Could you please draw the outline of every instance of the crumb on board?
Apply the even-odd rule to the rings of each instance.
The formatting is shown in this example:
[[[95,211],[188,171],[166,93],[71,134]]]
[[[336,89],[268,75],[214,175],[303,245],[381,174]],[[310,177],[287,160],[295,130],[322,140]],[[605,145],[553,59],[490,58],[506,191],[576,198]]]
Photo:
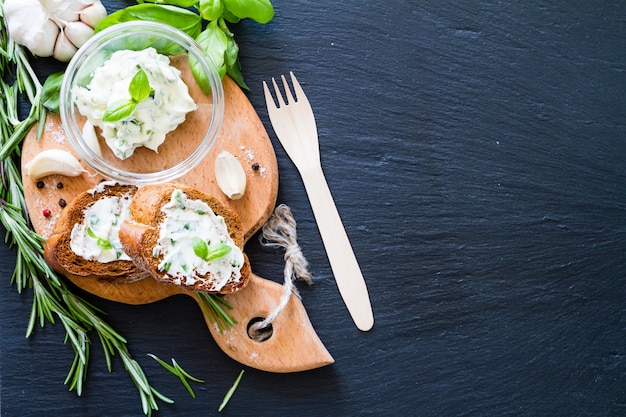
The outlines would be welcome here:
[[[248,148],[244,145],[240,145],[240,150],[243,151],[246,157],[246,158],[252,163],[248,165],[251,170],[257,173],[263,178],[267,172],[267,168],[262,166],[258,161],[255,161],[256,155],[254,150]]]

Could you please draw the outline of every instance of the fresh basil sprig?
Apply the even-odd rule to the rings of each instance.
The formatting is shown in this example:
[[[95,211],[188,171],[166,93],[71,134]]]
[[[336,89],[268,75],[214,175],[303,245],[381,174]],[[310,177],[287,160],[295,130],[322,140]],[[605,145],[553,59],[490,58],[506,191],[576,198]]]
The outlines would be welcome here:
[[[204,260],[208,262],[218,259],[226,255],[231,252],[232,248],[228,245],[221,242],[217,244],[210,245],[203,239],[195,236],[192,240],[192,245],[195,255]]]
[[[130,96],[130,100],[119,100],[115,102],[104,112],[102,120],[105,122],[115,122],[130,117],[134,112],[138,104],[150,97],[153,91],[150,86],[148,77],[143,69],[139,69],[139,71],[133,76],[128,89]]]
[[[57,72],[49,75],[46,79],[43,85],[42,93],[41,98],[41,103],[45,108],[54,113],[59,113],[60,100],[59,99],[60,95],[60,91],[61,85],[63,80],[64,72]]]
[[[218,69],[220,76],[227,74],[242,88],[249,89],[244,80],[238,55],[239,49],[233,35],[226,23],[236,23],[243,19],[248,18],[262,24],[268,23],[274,17],[274,9],[270,0],[138,0],[139,4],[130,6],[110,14],[97,25],[96,32],[118,23],[139,20],[144,20],[163,23],[177,28],[186,33],[197,41],[211,59]],[[205,93],[210,93],[210,85],[198,62],[190,56],[190,64],[194,77]],[[161,54],[172,55],[172,44],[155,41],[154,47]],[[129,45],[129,49],[143,49],[147,45]]]

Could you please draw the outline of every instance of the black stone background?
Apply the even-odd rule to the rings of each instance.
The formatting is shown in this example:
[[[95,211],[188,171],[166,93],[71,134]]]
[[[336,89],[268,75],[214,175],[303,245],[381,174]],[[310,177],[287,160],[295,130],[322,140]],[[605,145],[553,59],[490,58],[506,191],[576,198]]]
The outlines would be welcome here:
[[[290,205],[298,222],[299,242],[311,266],[316,285],[298,287],[314,327],[337,362],[332,366],[296,374],[271,374],[244,367],[228,358],[214,343],[193,300],[183,296],[144,306],[129,306],[84,296],[108,313],[106,319],[128,339],[131,352],[144,367],[154,386],[177,402],[162,406],[157,416],[217,416],[217,406],[241,369],[247,372],[222,416],[626,416],[626,111],[626,2],[614,0],[582,1],[336,1],[274,0],[275,19],[265,26],[247,20],[233,26],[251,99],[275,146],[280,170],[279,203]],[[0,372],[2,416],[142,416],[138,394],[118,358],[110,375],[95,339],[85,395],[78,397],[62,384],[73,358],[61,325],[46,326],[29,339],[24,338],[32,294],[19,295],[10,282],[16,254],[5,245],[0,247]],[[376,320],[375,329],[364,334],[355,328],[340,299],[300,178],[273,133],[266,113],[261,82],[294,70],[316,111],[323,167],[369,287]],[[281,281],[283,265],[282,252],[261,248],[255,236],[245,247],[257,275]],[[187,370],[207,382],[193,385],[198,398],[192,400],[179,381],[146,356],[147,352],[176,360]],[[34,63],[41,77],[60,67],[50,60],[40,59]],[[109,11],[134,2],[104,1]]]

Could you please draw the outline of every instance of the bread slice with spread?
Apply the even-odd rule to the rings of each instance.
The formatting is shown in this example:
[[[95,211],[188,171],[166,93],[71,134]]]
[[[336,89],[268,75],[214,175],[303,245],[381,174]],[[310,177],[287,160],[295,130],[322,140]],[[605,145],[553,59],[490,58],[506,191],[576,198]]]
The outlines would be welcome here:
[[[227,294],[237,291],[247,285],[251,271],[247,257],[243,252],[243,235],[242,224],[237,213],[226,206],[218,199],[199,190],[177,183],[166,183],[157,185],[140,187],[134,195],[130,207],[130,219],[122,224],[119,233],[120,241],[124,250],[141,270],[147,271],[158,281],[177,285],[192,291]]]
[[[93,189],[80,194],[67,205],[62,212],[44,246],[44,258],[55,271],[68,276],[103,279],[115,282],[132,282],[149,276],[146,272],[138,268],[124,251],[120,243],[118,232],[121,225],[130,215],[129,206],[137,187],[108,182],[103,182]]]

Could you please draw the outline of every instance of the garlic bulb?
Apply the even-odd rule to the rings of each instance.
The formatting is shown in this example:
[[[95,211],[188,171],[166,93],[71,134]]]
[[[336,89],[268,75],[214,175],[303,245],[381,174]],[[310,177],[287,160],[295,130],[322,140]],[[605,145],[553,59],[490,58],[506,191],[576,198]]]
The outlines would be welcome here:
[[[92,35],[95,27],[107,14],[106,10],[99,0],[4,0],[4,15],[9,33],[15,42],[26,47],[36,56],[44,57],[53,56],[60,61],[68,62],[75,53]]]
[[[35,181],[46,176],[56,174],[73,177],[80,175],[86,171],[79,162],[70,152],[57,149],[52,149],[39,152],[31,161],[26,164],[25,169],[28,175]]]
[[[218,185],[223,193],[227,195],[230,199],[237,200],[242,198],[246,189],[246,175],[244,170],[238,159],[233,155],[226,151],[221,151],[216,158],[214,167],[215,171],[215,175]]]

